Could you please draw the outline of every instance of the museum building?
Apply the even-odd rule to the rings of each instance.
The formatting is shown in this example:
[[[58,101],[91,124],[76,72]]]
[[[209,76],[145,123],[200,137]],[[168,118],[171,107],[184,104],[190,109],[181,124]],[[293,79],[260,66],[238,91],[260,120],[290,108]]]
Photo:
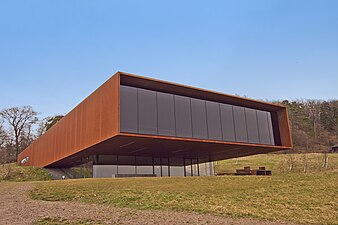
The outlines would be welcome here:
[[[92,177],[132,177],[155,176],[209,176],[214,174],[213,162],[219,160],[283,150],[292,149],[292,143],[287,111],[284,106],[240,97],[139,76],[122,72],[118,72],[70,112],[61,120],[33,143],[18,156],[18,164],[41,167],[58,168],[69,168],[83,165],[89,170]]]

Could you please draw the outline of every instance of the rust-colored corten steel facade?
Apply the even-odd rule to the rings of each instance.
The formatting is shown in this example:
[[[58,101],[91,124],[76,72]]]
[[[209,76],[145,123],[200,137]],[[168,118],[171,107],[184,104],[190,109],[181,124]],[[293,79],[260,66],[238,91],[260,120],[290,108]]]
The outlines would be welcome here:
[[[182,85],[167,82],[120,72],[113,76],[55,125],[20,154],[18,158],[18,164],[42,167],[69,167],[81,163],[83,158],[98,155],[142,156],[147,157],[167,157],[204,158],[211,161],[288,149],[292,148],[289,124],[286,108],[282,106]]]

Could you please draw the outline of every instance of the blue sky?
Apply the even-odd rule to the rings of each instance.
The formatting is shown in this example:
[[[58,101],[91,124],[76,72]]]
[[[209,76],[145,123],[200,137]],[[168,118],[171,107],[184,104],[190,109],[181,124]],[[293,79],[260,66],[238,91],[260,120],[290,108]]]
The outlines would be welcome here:
[[[232,94],[245,95],[251,98],[264,100],[313,98],[326,99],[338,99],[338,1],[284,0],[279,1],[275,0],[191,1],[140,1],[86,0],[30,1],[0,0],[0,109],[13,106],[31,105],[44,116],[68,112],[118,70]]]

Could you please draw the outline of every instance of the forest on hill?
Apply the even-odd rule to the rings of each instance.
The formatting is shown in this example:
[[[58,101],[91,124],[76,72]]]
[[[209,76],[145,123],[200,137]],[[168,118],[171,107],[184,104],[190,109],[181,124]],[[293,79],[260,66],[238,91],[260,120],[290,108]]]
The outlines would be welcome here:
[[[281,104],[287,107],[290,121],[294,148],[291,152],[321,152],[329,150],[332,146],[338,144],[338,100],[323,101],[319,100],[301,100],[291,101],[285,100],[283,101],[274,101],[273,103]],[[38,118],[38,113],[30,106],[24,106],[22,107],[15,107],[4,109],[0,112],[0,162],[10,162],[15,161],[18,154],[22,151],[51,127],[61,119],[64,115],[60,115],[44,118]]]
[[[274,102],[283,105],[287,107],[291,128],[293,143],[294,147],[293,151],[300,152],[320,152],[328,150],[334,145],[338,144],[338,100],[320,101],[322,100],[301,100],[291,101],[286,100],[282,101]]]

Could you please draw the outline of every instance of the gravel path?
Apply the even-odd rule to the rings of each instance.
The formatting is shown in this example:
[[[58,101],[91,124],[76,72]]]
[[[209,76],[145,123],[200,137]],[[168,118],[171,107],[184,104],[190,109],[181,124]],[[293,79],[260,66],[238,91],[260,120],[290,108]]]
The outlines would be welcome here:
[[[18,225],[23,224],[31,224],[39,219],[47,217],[54,218],[62,218],[71,221],[88,220],[106,224],[194,224],[229,224],[240,225],[244,224],[261,225],[271,225],[288,224],[279,222],[268,222],[249,219],[242,219],[194,213],[181,212],[163,211],[138,210],[123,208],[118,208],[111,205],[107,205],[87,204],[75,202],[55,202],[39,201],[30,199],[28,195],[29,191],[34,187],[34,183],[4,183],[0,183],[0,225],[14,224]]]

